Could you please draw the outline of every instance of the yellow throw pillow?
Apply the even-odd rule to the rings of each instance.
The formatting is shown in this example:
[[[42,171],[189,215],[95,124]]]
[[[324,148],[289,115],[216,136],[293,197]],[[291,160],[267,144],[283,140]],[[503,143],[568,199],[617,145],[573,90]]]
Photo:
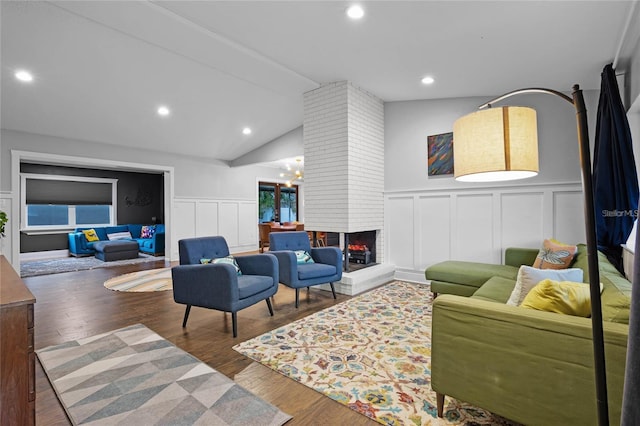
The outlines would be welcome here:
[[[553,239],[545,239],[542,248],[539,252],[533,265],[533,267],[541,269],[567,269],[571,264],[577,251],[577,246],[565,244]]]
[[[567,281],[560,282],[548,279],[545,279],[538,283],[527,295],[520,306],[525,308],[571,315],[583,317],[589,317],[591,313],[590,292],[589,284]]]
[[[89,230],[84,230],[82,231],[85,236],[86,240],[89,242],[99,241],[99,237],[97,235],[95,230],[93,229],[87,229]]]

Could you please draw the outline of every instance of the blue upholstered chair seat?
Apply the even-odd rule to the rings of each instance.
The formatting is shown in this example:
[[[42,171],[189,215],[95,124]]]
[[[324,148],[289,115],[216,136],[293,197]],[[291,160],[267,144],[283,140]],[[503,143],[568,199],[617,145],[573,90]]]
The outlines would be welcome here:
[[[298,279],[302,281],[317,278],[331,276],[335,275],[337,272],[335,266],[318,263],[311,264],[297,265]]]
[[[237,278],[238,282],[239,298],[240,300],[248,298],[252,296],[268,290],[273,287],[273,281],[272,277],[250,275],[244,275]]]

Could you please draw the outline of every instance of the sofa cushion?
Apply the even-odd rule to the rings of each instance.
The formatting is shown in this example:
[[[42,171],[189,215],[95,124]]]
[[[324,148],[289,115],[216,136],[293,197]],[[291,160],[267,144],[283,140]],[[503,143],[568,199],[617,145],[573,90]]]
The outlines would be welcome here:
[[[584,272],[584,282],[589,282],[588,269],[588,259],[586,245],[582,244],[578,244],[578,250],[572,267],[582,269]],[[602,275],[607,275],[618,276],[624,278],[621,272],[616,269],[608,260],[602,252],[598,251],[598,256],[599,270]]]
[[[507,302],[508,305],[515,306],[519,306],[533,287],[543,280],[548,279],[559,281],[566,281],[583,282],[583,271],[578,268],[560,269],[562,270],[547,269],[547,270],[530,267],[524,265],[520,267],[517,277],[515,286]]]
[[[148,226],[146,225],[141,227],[140,236],[141,239],[148,239],[152,238],[155,232],[156,231],[155,226]]]
[[[129,231],[125,231],[123,232],[119,232],[109,233],[107,234],[108,240],[112,241],[119,240],[131,240],[132,236],[130,232]]]
[[[590,288],[588,283],[564,281],[562,282],[546,279],[534,286],[524,299],[520,307],[525,308],[570,315],[585,317],[589,317],[591,313]]]
[[[500,265],[460,261],[444,261],[427,268],[425,275],[428,280],[432,280],[460,284],[479,288],[492,277],[497,276],[514,280],[516,279],[518,271],[518,267],[507,265]]]
[[[87,241],[88,242],[92,242],[99,241],[99,238],[97,234],[96,233],[95,229],[88,229],[82,231]]]
[[[494,302],[505,303],[509,298],[515,285],[515,280],[496,276],[491,278],[478,289],[471,297]]]
[[[629,318],[631,299],[631,292],[632,286],[630,282],[621,276],[617,275],[603,273],[601,276],[601,282],[604,288],[601,294],[602,316],[604,321],[608,321],[626,324],[629,324]]]
[[[242,272],[235,258],[231,255],[219,258],[215,258],[210,261],[210,263],[219,264],[228,264],[234,267],[238,276],[242,276]]]
[[[574,259],[578,247],[574,245],[568,245],[552,239],[545,239],[542,248],[539,252],[533,265],[534,267],[542,269],[564,269],[568,268]]]
[[[296,261],[298,265],[303,264],[314,263],[314,261],[310,254],[307,251],[303,250],[298,250],[294,252],[296,256]]]

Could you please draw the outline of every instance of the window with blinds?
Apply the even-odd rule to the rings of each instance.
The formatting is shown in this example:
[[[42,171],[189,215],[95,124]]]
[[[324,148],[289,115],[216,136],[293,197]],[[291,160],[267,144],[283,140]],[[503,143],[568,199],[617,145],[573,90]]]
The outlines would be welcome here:
[[[22,230],[49,230],[73,228],[77,226],[100,226],[111,225],[115,223],[115,217],[117,194],[117,179],[93,178],[88,177],[30,174],[23,173],[21,177]]]

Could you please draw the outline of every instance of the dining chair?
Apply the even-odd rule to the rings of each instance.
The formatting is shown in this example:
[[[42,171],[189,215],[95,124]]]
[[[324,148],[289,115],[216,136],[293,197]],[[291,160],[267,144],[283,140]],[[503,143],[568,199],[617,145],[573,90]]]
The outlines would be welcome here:
[[[271,224],[267,223],[260,223],[259,225],[258,223],[259,231],[259,249],[260,253],[263,253],[265,247],[269,247],[269,235],[271,231]]]

